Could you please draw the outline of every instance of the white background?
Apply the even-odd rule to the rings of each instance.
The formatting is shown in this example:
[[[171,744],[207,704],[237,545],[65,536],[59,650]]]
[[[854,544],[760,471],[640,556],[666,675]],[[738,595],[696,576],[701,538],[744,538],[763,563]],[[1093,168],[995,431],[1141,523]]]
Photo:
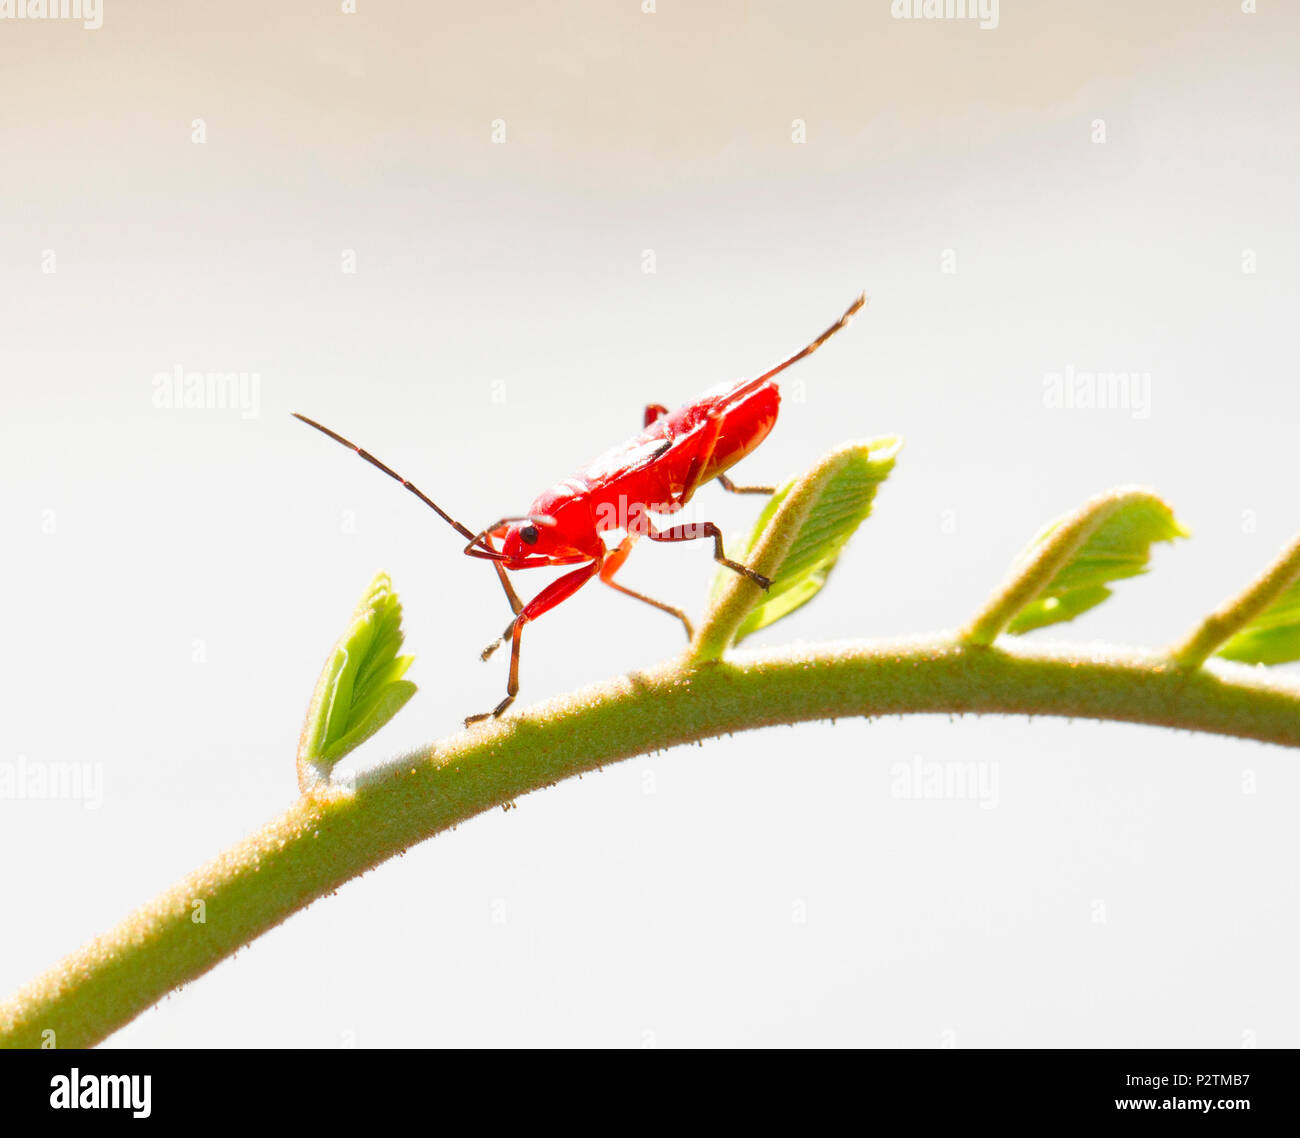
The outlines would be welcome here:
[[[1236,0],[1001,4],[999,23],[892,20],[886,0],[805,5],[781,2],[481,4],[314,3],[106,4],[101,31],[61,22],[0,22],[0,465],[4,598],[0,761],[102,763],[103,803],[0,801],[0,989],[11,990],[285,808],[296,793],[293,748],[319,665],[373,572],[388,569],[402,597],[419,696],[355,760],[364,765],[447,733],[500,698],[506,660],[476,661],[508,614],[490,569],[460,556],[455,536],[393,484],[288,417],[300,409],[359,439],[471,523],[518,511],[542,488],[639,427],[641,410],[768,367],[826,325],[862,287],[873,301],[849,331],[789,376],[781,423],[738,478],[783,479],[845,439],[900,432],[908,440],[896,471],[822,597],[751,644],[930,631],[963,623],[1039,525],[1109,485],[1152,484],[1196,531],[1105,605],[1048,637],[1155,645],[1171,641],[1264,565],[1296,530],[1297,9],[1273,2],[1245,15]],[[1297,1046],[1297,759],[1276,747],[1120,725],[937,717],[773,729],[626,763],[530,797],[416,848],[295,917],[113,1037],[119,1045],[613,1045]],[[529,630],[523,703],[652,663],[679,650],[678,626],[596,584]],[[1044,376],[1067,369],[1151,373],[1151,414],[1045,407]],[[153,376],[174,369],[259,373],[259,412],[156,409]],[[713,571],[705,545],[639,548],[623,579],[698,611]],[[895,798],[893,771],[922,762],[997,764],[998,805]],[[706,488],[699,499],[730,534],[759,506]]]

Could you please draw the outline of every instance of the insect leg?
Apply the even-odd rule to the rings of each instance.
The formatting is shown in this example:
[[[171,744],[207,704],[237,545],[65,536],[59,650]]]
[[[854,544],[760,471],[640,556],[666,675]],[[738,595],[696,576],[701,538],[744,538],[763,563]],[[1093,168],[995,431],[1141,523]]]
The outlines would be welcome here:
[[[523,607],[523,603],[514,589],[501,562],[493,559],[493,566],[504,591],[513,613],[517,615]],[[487,533],[483,539],[483,543],[491,552],[496,552],[492,533]]]
[[[742,494],[761,494],[770,495],[775,492],[775,488],[767,486],[739,486],[734,483],[724,474],[719,474],[716,479],[723,489],[731,493]]]
[[[685,628],[688,640],[693,639],[693,626],[684,612],[680,609],[633,590],[615,581],[614,576],[625,562],[638,536],[630,533],[617,548],[605,558],[599,574],[601,581],[612,588],[669,614],[680,620]]]
[[[701,436],[684,480],[680,500],[683,505],[689,500],[699,486],[701,475],[714,453],[722,424],[722,415],[714,410],[708,413]]]
[[[505,571],[500,562],[494,562],[494,566],[512,611],[517,614],[523,609],[523,603],[508,578]]]
[[[647,536],[653,541],[670,542],[686,541],[709,537],[714,540],[714,559],[740,575],[744,576],[766,590],[772,583],[770,579],[739,563],[726,557],[721,530],[713,523],[705,522],[678,526],[662,531],[650,530]]]
[[[519,690],[519,665],[521,637],[524,626],[568,598],[601,569],[601,559],[595,559],[588,564],[553,581],[527,603],[507,627],[506,633],[511,639],[511,656],[506,697],[490,712],[465,717],[466,727],[485,719],[499,717],[513,702]]]
[[[481,652],[480,660],[487,661],[501,644],[512,637],[516,622],[512,620],[506,627],[500,637],[489,644]],[[578,561],[588,561],[588,558],[551,559],[541,557],[531,560],[524,568],[557,566],[572,564]],[[510,586],[507,578],[504,582],[508,590],[507,595],[518,602],[518,597]],[[516,605],[512,604],[517,618],[525,606],[521,601]],[[504,576],[498,564],[499,575]],[[490,534],[487,539],[490,546],[491,540]]]

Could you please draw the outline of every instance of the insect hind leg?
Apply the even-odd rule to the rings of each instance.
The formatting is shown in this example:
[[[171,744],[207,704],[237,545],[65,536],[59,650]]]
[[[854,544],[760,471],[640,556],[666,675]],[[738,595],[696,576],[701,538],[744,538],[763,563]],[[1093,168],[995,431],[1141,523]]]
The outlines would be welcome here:
[[[740,486],[731,481],[725,474],[719,474],[716,479],[725,491],[737,494],[759,494],[770,495],[775,492],[775,487],[767,486]]]
[[[721,530],[713,522],[704,522],[677,526],[667,530],[659,531],[651,530],[647,535],[651,540],[663,542],[675,542],[711,538],[714,542],[714,559],[721,564],[752,581],[766,591],[772,583],[771,579],[726,556]]]

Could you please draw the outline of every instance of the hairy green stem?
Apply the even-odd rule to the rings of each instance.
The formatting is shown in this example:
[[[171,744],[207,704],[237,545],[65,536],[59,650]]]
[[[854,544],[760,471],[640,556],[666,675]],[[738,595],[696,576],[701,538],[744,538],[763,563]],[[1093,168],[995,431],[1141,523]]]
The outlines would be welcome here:
[[[1300,537],[1297,537],[1261,575],[1242,592],[1223,604],[1210,615],[1183,641],[1171,650],[1171,658],[1185,668],[1197,668],[1233,636],[1270,607],[1300,576]]]
[[[482,811],[565,778],[628,757],[700,739],[769,725],[819,719],[911,713],[1002,713],[1095,718],[1176,727],[1300,747],[1300,687],[1243,666],[1216,663],[1190,673],[1156,653],[1092,648],[1085,654],[1049,647],[970,647],[948,638],[858,643],[754,654],[701,663],[678,659],[532,708],[514,717],[458,734],[358,778],[354,788],[315,787],[263,830],[229,850],[28,985],[0,1008],[0,1045],[82,1047],[102,1040],[176,987],[194,978],[306,905],[395,854]]]

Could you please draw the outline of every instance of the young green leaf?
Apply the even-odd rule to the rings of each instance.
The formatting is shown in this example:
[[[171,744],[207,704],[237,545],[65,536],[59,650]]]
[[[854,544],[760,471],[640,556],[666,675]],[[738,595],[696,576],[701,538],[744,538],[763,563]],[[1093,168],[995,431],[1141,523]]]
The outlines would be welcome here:
[[[1101,603],[1111,595],[1110,582],[1143,574],[1147,571],[1151,544],[1160,541],[1170,541],[1190,535],[1174,515],[1170,507],[1154,494],[1138,491],[1129,494],[1117,501],[1067,564],[1059,570],[1035,600],[1020,610],[1007,626],[1006,632],[1018,635],[1040,627],[1069,620]],[[1056,526],[1052,525],[1037,541],[1045,541]]]
[[[310,783],[327,778],[333,764],[382,728],[416,692],[416,686],[403,678],[414,657],[396,655],[403,641],[401,605],[386,574],[376,575],[358,607],[347,630],[335,646],[317,683],[299,743],[298,762],[300,786],[305,790]]]
[[[1170,649],[1170,658],[1182,668],[1198,668],[1213,654],[1235,661],[1254,664],[1282,664],[1300,659],[1300,537],[1296,537],[1281,553],[1247,588],[1221,605],[1201,621],[1191,634]]]
[[[1245,663],[1275,665],[1300,660],[1300,579],[1297,579],[1271,607],[1230,638],[1215,654],[1226,659]]]
[[[697,656],[708,659],[721,654],[726,647],[790,614],[811,599],[821,589],[845,544],[870,513],[877,488],[891,474],[902,440],[891,436],[839,448],[807,473],[785,484],[770,498],[746,541],[728,548],[728,555],[773,580],[767,592],[728,569],[721,568],[711,590],[712,603],[694,644]]]
[[[1110,582],[1146,573],[1151,544],[1189,535],[1167,504],[1148,490],[1120,488],[1095,497],[1078,510],[1048,525],[1016,560],[1006,582],[962,635],[969,643],[988,644],[1002,631],[1017,635],[1071,619],[1103,602],[1111,593]]]

